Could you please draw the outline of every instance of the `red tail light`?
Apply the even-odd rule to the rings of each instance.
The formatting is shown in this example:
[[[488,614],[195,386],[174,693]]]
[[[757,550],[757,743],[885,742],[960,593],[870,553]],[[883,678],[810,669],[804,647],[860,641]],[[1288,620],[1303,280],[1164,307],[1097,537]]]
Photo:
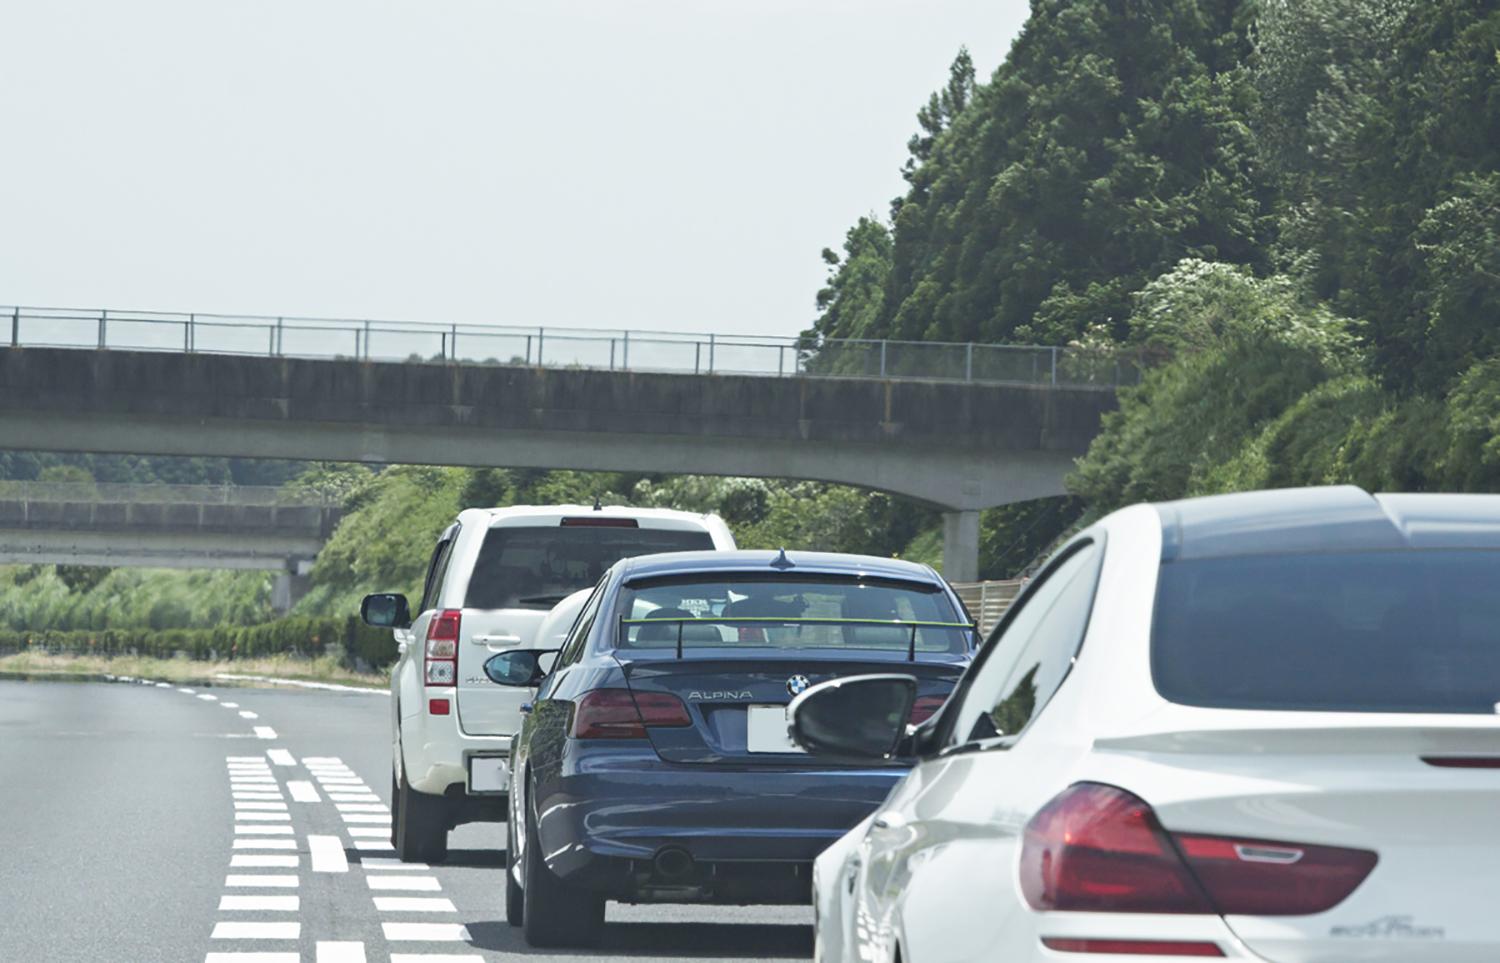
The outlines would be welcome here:
[[[610,738],[646,738],[645,727],[680,727],[692,725],[692,721],[683,702],[676,696],[669,693],[633,693],[626,689],[596,689],[585,694],[576,702],[571,734],[575,739]]]
[[[1026,826],[1021,857],[1020,880],[1024,896],[1034,909],[1101,912],[1269,915],[1306,915],[1325,911],[1345,899],[1371,872],[1378,856],[1370,851],[1165,832],[1148,804],[1126,791],[1102,784],[1080,783],[1068,788],[1039,811]]]
[[[946,700],[946,696],[923,696],[917,698],[913,704],[909,717],[909,724],[916,725],[928,719],[942,707]]]
[[[456,685],[457,652],[460,636],[462,613],[457,610],[443,610],[434,615],[429,625],[425,645],[424,679],[427,686],[440,686],[451,687]]]

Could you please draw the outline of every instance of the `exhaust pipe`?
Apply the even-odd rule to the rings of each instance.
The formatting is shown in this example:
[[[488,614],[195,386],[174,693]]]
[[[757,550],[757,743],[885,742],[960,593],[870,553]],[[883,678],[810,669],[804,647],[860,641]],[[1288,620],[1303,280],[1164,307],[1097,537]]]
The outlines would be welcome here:
[[[692,875],[695,868],[694,858],[685,849],[670,847],[658,851],[653,860],[652,866],[660,878],[676,880]]]

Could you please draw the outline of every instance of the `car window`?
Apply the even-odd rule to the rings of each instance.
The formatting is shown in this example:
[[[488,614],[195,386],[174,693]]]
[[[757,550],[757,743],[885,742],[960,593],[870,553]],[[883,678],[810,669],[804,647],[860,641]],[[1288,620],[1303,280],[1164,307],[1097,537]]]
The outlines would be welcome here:
[[[965,694],[953,731],[955,741],[960,743],[1019,734],[1040,714],[1071,668],[1088,624],[1102,550],[1097,543],[1087,543],[1056,563],[1028,593],[1000,636],[989,643],[995,649],[978,669]]]
[[[437,598],[446,575],[455,538],[448,537],[439,541],[432,558],[422,596],[416,615],[436,607]]]
[[[579,658],[598,612],[603,595],[603,583],[602,580],[580,611],[579,615],[564,644],[558,659],[558,666],[570,664]]]
[[[608,568],[623,558],[665,552],[713,550],[712,536],[705,530],[654,529],[620,526],[554,524],[549,526],[499,527],[488,531],[468,584],[465,607],[479,609],[529,608],[547,610],[564,598],[597,582]]]

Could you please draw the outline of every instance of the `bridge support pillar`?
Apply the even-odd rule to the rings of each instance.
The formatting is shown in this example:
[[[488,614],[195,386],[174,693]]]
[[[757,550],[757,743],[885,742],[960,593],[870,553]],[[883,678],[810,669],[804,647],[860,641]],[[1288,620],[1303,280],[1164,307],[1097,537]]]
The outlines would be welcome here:
[[[976,510],[947,511],[943,515],[943,575],[949,582],[969,582],[978,580],[979,570],[980,512]]]
[[[284,572],[277,576],[272,589],[272,609],[278,615],[285,615],[306,595],[310,587],[310,576],[293,572]]]

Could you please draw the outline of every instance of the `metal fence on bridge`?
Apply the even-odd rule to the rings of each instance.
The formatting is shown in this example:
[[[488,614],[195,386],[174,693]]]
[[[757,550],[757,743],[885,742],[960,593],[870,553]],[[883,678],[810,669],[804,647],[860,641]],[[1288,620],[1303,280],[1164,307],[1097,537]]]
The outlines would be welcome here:
[[[929,380],[1109,388],[1138,381],[1139,371],[1133,355],[1077,348],[890,340],[841,340],[596,329],[178,313],[0,306],[0,324],[9,324],[8,340],[0,333],[0,346],[225,354],[297,358],[495,364],[676,373]]]
[[[0,502],[167,504],[296,507],[337,507],[340,503],[336,497],[269,486],[251,486],[188,484],[63,482],[0,480]]]

